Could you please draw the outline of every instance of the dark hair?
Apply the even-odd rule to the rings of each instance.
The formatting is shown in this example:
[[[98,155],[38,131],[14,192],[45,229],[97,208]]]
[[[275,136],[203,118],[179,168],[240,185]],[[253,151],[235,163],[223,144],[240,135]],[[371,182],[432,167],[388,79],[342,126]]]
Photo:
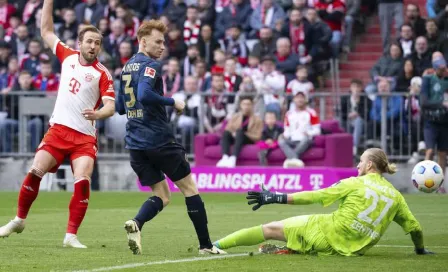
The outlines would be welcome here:
[[[296,69],[296,73],[297,72],[300,70],[304,69],[308,71],[306,67],[307,66],[302,65],[298,65]]]
[[[426,19],[425,25],[430,22],[434,23],[437,27],[437,21],[433,19],[429,18],[430,19]]]
[[[168,63],[170,61],[176,61],[179,65],[179,60],[175,57],[171,57],[168,59]]]
[[[202,59],[200,58],[196,60],[195,65],[196,66],[198,64],[202,64],[206,66],[207,66],[207,63]]]
[[[49,60],[41,60],[40,62],[41,66],[43,64],[47,65],[51,65],[51,61]]]
[[[101,31],[99,29],[92,25],[87,25],[87,26],[83,28],[79,31],[78,38],[79,41],[82,42],[86,33],[89,32],[93,32],[99,34],[101,38],[101,42],[102,44],[103,37]]]
[[[188,6],[187,9],[187,10],[190,9],[198,10],[198,7],[197,6],[193,4],[193,5]]]
[[[400,44],[396,43],[397,42],[392,42],[388,48],[387,54],[390,55],[390,51],[392,47],[393,46],[397,46],[399,48],[402,58],[403,56],[403,50]]]
[[[414,31],[413,27],[411,27],[413,26],[407,23],[405,23],[400,26],[400,31],[402,31],[403,27],[407,26],[411,28],[412,31]]]
[[[19,77],[23,75],[27,75],[31,76],[31,73],[27,70],[22,70],[21,72],[20,70]]]
[[[242,95],[241,97],[240,95],[239,102],[241,105],[242,101],[247,100],[249,100],[252,104],[253,102],[253,97],[249,95]]]
[[[301,15],[301,10],[299,8],[295,7],[294,7],[290,9],[290,13],[289,13],[290,15],[292,11],[298,11]]]
[[[41,48],[42,46],[42,44],[40,40],[36,38],[34,38],[30,40],[28,44],[28,46],[32,43],[37,43]]]
[[[220,77],[224,79],[224,74],[222,73],[213,73],[211,77],[212,77],[212,79],[215,77]]]
[[[361,79],[355,78],[353,79],[352,79],[350,84],[355,84],[362,87],[363,85],[363,81]]]

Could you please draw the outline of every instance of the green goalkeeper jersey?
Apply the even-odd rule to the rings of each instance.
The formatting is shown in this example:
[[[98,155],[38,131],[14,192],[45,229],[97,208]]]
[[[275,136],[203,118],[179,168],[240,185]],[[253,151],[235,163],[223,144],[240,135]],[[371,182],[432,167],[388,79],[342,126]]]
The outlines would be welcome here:
[[[421,230],[420,224],[415,218],[409,209],[403,197],[385,178],[378,174],[368,174],[363,176],[350,178],[343,180],[329,188],[316,191],[302,192],[294,194],[294,204],[301,204],[320,203],[324,206],[328,206],[338,200],[340,201],[339,207],[334,213],[319,217],[319,227],[329,244],[342,255],[362,255],[379,241],[391,222],[394,221],[400,225],[406,233],[414,231]]]

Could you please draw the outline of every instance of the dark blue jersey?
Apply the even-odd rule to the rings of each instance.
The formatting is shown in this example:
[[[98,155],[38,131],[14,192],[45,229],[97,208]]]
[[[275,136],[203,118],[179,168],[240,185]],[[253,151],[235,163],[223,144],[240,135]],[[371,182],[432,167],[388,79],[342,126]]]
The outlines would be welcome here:
[[[116,108],[119,114],[127,114],[128,121],[126,127],[126,135],[125,140],[126,144],[126,148],[131,149],[144,150],[157,148],[170,142],[175,142],[173,131],[168,119],[165,107],[168,105],[174,106],[174,100],[171,98],[164,97],[162,76],[161,71],[161,64],[157,61],[149,57],[142,53],[137,53],[125,64],[121,73],[119,94],[117,100]]]

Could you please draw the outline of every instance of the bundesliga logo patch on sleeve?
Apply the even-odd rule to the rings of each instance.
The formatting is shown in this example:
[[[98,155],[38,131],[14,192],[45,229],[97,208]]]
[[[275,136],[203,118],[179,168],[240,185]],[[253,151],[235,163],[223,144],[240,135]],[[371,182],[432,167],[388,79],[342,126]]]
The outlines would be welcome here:
[[[147,77],[155,78],[156,72],[156,70],[152,68],[148,67],[146,67],[144,74],[144,76],[149,76]]]

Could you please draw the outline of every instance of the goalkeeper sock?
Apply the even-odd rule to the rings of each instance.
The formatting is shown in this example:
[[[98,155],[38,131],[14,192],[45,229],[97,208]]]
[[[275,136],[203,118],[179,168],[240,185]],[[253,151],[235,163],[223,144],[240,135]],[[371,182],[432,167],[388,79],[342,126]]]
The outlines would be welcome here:
[[[69,219],[66,233],[71,234],[77,234],[78,229],[80,226],[83,220],[87,210],[90,194],[90,182],[88,179],[85,178],[74,181],[74,192],[71,199],[69,206]]]
[[[211,242],[208,230],[208,225],[207,216],[204,203],[199,195],[195,195],[190,197],[186,197],[185,200],[188,214],[195,228],[200,245],[200,248],[212,248],[213,246]]]
[[[232,247],[241,246],[247,246],[256,245],[266,240],[263,233],[262,226],[257,226],[250,228],[242,229],[231,234],[221,239],[214,243],[219,249],[227,249]]]
[[[157,214],[163,210],[163,203],[162,199],[157,196],[152,196],[147,200],[143,203],[138,213],[135,217],[134,220],[139,228],[140,232],[141,231],[144,224],[149,221],[153,219]]]

